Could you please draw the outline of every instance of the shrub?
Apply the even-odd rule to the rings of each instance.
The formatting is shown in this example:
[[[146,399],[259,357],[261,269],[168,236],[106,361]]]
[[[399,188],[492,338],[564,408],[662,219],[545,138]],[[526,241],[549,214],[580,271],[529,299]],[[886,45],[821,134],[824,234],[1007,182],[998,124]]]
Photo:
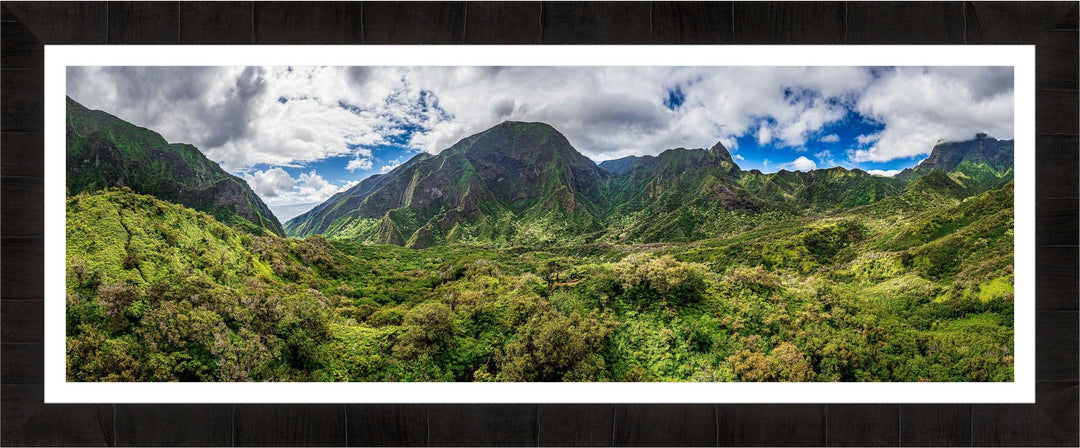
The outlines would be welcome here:
[[[128,306],[135,300],[137,292],[134,287],[122,282],[114,282],[100,285],[97,290],[97,301],[102,307],[106,315],[112,318],[118,319],[122,317],[124,309]]]
[[[616,275],[622,282],[625,289],[644,288],[654,291],[664,300],[676,303],[684,303],[697,301],[703,296],[705,288],[705,276],[706,268],[702,265],[695,263],[687,263],[678,261],[669,255],[656,258],[648,254],[640,253],[631,255],[616,264],[613,269]]]
[[[594,312],[587,316],[575,313],[567,316],[553,309],[547,309],[538,313],[517,331],[515,338],[506,347],[498,379],[505,381],[594,381],[603,368],[603,358],[598,355],[600,348],[617,323],[608,315]]]

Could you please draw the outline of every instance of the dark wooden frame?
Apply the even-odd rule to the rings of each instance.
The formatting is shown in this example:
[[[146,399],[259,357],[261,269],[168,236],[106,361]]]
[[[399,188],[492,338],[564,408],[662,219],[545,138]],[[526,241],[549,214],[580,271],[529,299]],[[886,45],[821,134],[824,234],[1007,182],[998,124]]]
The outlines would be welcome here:
[[[1078,3],[927,2],[923,3],[831,2],[605,2],[446,2],[401,3],[175,2],[5,2],[2,6],[0,65],[0,154],[2,158],[0,309],[0,445],[326,445],[907,445],[911,446],[1080,445],[1080,361],[1078,355],[1080,244],[1080,165],[1078,161]],[[43,153],[43,44],[312,44],[1032,44],[1036,46],[1037,273],[1036,352],[1037,404],[876,405],[633,405],[43,405]]]

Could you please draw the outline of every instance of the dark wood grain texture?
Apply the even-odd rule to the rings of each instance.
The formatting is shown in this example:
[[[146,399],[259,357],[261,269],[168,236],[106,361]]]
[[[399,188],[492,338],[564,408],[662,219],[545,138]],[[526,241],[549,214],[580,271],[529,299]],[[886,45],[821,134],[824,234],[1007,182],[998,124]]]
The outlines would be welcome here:
[[[1073,198],[1036,198],[1036,239],[1036,245],[1041,246],[1076,246],[1080,241],[1080,223],[1078,223],[1077,216],[1080,211],[1080,202]]]
[[[614,442],[613,427],[615,415],[615,406],[608,404],[589,404],[585,405],[563,404],[539,405],[539,446],[612,446]]]
[[[43,385],[43,374],[44,345],[40,343],[5,343],[0,343],[0,376],[3,380],[3,385]]]
[[[900,438],[900,406],[889,404],[856,404],[834,405],[827,405],[826,442],[827,446],[895,446],[899,444]]]
[[[718,446],[823,446],[825,442],[825,405],[794,405],[772,404],[768,405],[732,404],[718,405]]]
[[[0,144],[2,148],[0,152],[0,173],[6,176],[24,176],[39,177],[43,175],[43,146],[44,140],[43,133],[37,132],[5,132],[0,134]]]
[[[1058,2],[1050,1],[1028,2],[964,2],[966,42],[970,44],[1033,44],[1035,39],[1058,25],[1071,8],[1075,9],[1075,2]]]
[[[15,21],[7,21],[0,26],[0,67],[9,68],[22,68],[39,67],[43,65],[44,57],[43,45],[22,22]]]
[[[233,405],[124,404],[116,406],[115,424],[116,444],[121,446],[231,446],[233,427]]]
[[[847,43],[852,44],[959,44],[964,43],[964,5],[960,2],[913,2],[847,2]]]
[[[428,409],[426,405],[407,405],[373,404],[371,405],[346,405],[347,429],[347,446],[427,446]]]
[[[0,110],[0,131],[9,132],[43,132],[44,116],[43,98],[44,90],[43,70],[39,68],[15,69],[0,69],[0,99],[2,103]]]
[[[616,406],[614,428],[615,446],[715,446],[717,439],[717,418],[715,405],[693,404],[678,405],[662,404],[622,404]]]
[[[734,26],[734,43],[739,44],[842,44],[845,39],[845,6],[843,2],[735,2],[733,14]]]
[[[179,43],[179,2],[158,2],[114,1],[108,3],[108,44],[174,44]]]
[[[0,305],[0,343],[44,343],[43,331],[44,323],[44,309],[42,300],[1,300]]]
[[[21,2],[4,2],[4,9],[10,9],[12,19],[20,21],[42,44],[106,44],[108,36],[108,8],[105,1],[76,2],[41,2],[23,1]]]
[[[115,442],[113,430],[113,405],[67,405],[43,404],[43,386],[12,385],[4,384],[0,389],[0,414],[4,423],[0,426],[0,445],[7,446],[113,446]]]
[[[1080,86],[1077,75],[1080,70],[1080,44],[1078,40],[1080,36],[1077,31],[1050,31],[1036,38],[1036,89],[1048,89],[1076,91]]]
[[[537,417],[537,405],[532,404],[510,405],[479,404],[475,405],[432,405],[428,407],[429,417],[429,446],[536,446],[539,423]]]
[[[1077,135],[1080,131],[1080,122],[1077,118],[1080,114],[1080,92],[1065,90],[1041,90],[1036,92],[1036,109],[1038,113],[1036,123],[1036,133],[1044,135],[1054,134]]]
[[[466,9],[465,44],[536,44],[541,42],[541,2],[501,2],[485,1],[477,2],[469,1]]]
[[[43,239],[39,237],[21,238],[5,237],[0,239],[0,260],[4,260],[0,265],[0,294],[5,299],[43,299],[43,274],[44,270]]]
[[[900,421],[901,425],[900,440],[900,446],[971,446],[971,424],[972,406],[965,404],[929,404],[927,405],[902,405]]]
[[[17,177],[5,176],[0,178],[0,199],[5,198],[9,200],[0,200],[0,227],[5,237],[41,236],[43,232],[44,220],[44,187],[43,178],[35,177]]]
[[[253,2],[233,1],[197,1],[193,2],[185,1],[180,3],[180,43],[185,44],[249,44],[254,42],[254,6]]]
[[[1080,284],[1075,273],[1080,272],[1080,249],[1068,245],[1058,247],[1040,247],[1036,249],[1036,309],[1040,311],[1076,311],[1080,302]]]
[[[1080,312],[1074,311],[1045,311],[1036,313],[1036,380],[1043,381],[1075,381],[1080,380],[1080,334]]]
[[[1080,2],[1064,2],[1068,7],[1068,11],[1060,17],[1051,30],[1054,31],[1077,31],[1080,27]]]
[[[653,2],[651,14],[653,44],[731,44],[734,40],[732,2]]]
[[[610,44],[647,44],[651,42],[650,7],[650,2],[544,2],[542,14],[543,35],[541,40],[545,44]]]
[[[234,446],[346,446],[346,417],[344,405],[269,405],[237,405],[235,409],[232,442]]]
[[[1048,199],[1065,198],[1072,199],[1080,197],[1080,179],[1075,175],[1080,169],[1080,137],[1067,135],[1037,135],[1036,140],[1036,157],[1035,161],[1038,173],[1036,180],[1036,193],[1038,197]]]
[[[1014,404],[974,404],[972,415],[972,445],[978,446],[1080,446],[1080,432],[1077,427],[1080,416],[1080,388],[1075,381],[1051,381],[1036,383],[1036,405]]]
[[[363,27],[364,42],[368,44],[460,44],[465,42],[466,2],[368,2],[364,4]]]
[[[254,38],[256,43],[263,44],[356,44],[363,43],[362,17],[364,5],[359,2],[254,2]]]

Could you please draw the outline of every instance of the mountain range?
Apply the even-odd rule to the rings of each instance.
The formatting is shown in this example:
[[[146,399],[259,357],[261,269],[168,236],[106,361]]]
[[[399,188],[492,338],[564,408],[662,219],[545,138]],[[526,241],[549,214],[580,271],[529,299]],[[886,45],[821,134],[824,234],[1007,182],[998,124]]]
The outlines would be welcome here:
[[[543,123],[507,122],[466,138],[437,154],[422,153],[387,173],[369,177],[282,225],[243,180],[227,173],[193,146],[169,143],[157,133],[69,101],[66,218],[66,381],[372,382],[555,381],[593,382],[744,381],[903,382],[1014,381],[1013,143],[980,134],[965,142],[942,142],[919,164],[890,178],[838,167],[805,172],[742,170],[722,144],[697,149],[673,148],[653,156],[631,157],[597,164],[580,154],[559,131]]]
[[[934,173],[932,192],[957,199],[1000,187],[1012,179],[1013,142],[980,134],[970,141],[939,143],[924,162],[891,178],[839,167],[804,172],[783,170],[773,173],[741,169],[720,142],[708,149],[671,148],[655,156],[630,156],[597,164],[579,153],[555,128],[543,123],[506,122],[468,137],[436,155],[421,153],[386,174],[374,175],[285,223],[287,234],[300,237],[317,234],[419,248],[440,244],[478,242],[497,245],[522,245],[556,243],[689,241],[744,230],[764,222],[858,207],[924,188],[930,181],[918,181]]]
[[[221,222],[250,233],[303,237],[319,234],[329,238],[421,248],[456,242],[501,246],[558,244],[683,242],[738,233],[768,222],[832,213],[906,195],[910,202],[959,199],[1004,186],[1013,178],[1013,142],[979,134],[969,141],[937,143],[926,160],[890,178],[840,167],[802,172],[782,170],[772,173],[741,169],[720,142],[707,149],[671,148],[655,156],[632,156],[596,163],[578,152],[560,132],[545,123],[507,121],[464,139],[437,154],[421,153],[387,173],[373,175],[282,225],[244,180],[228,173],[192,145],[169,143],[157,133],[131,124],[102,111],[92,111],[67,98],[67,184],[69,195],[112,187],[124,187],[211,214]]]

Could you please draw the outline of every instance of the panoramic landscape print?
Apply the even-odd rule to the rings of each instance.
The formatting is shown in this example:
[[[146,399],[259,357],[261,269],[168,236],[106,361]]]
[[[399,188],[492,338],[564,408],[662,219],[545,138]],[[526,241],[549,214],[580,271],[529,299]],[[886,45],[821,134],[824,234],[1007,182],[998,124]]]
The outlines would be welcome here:
[[[674,382],[1000,382],[1014,380],[1013,68],[999,67],[117,67],[68,67],[66,111],[66,378],[78,382]]]

